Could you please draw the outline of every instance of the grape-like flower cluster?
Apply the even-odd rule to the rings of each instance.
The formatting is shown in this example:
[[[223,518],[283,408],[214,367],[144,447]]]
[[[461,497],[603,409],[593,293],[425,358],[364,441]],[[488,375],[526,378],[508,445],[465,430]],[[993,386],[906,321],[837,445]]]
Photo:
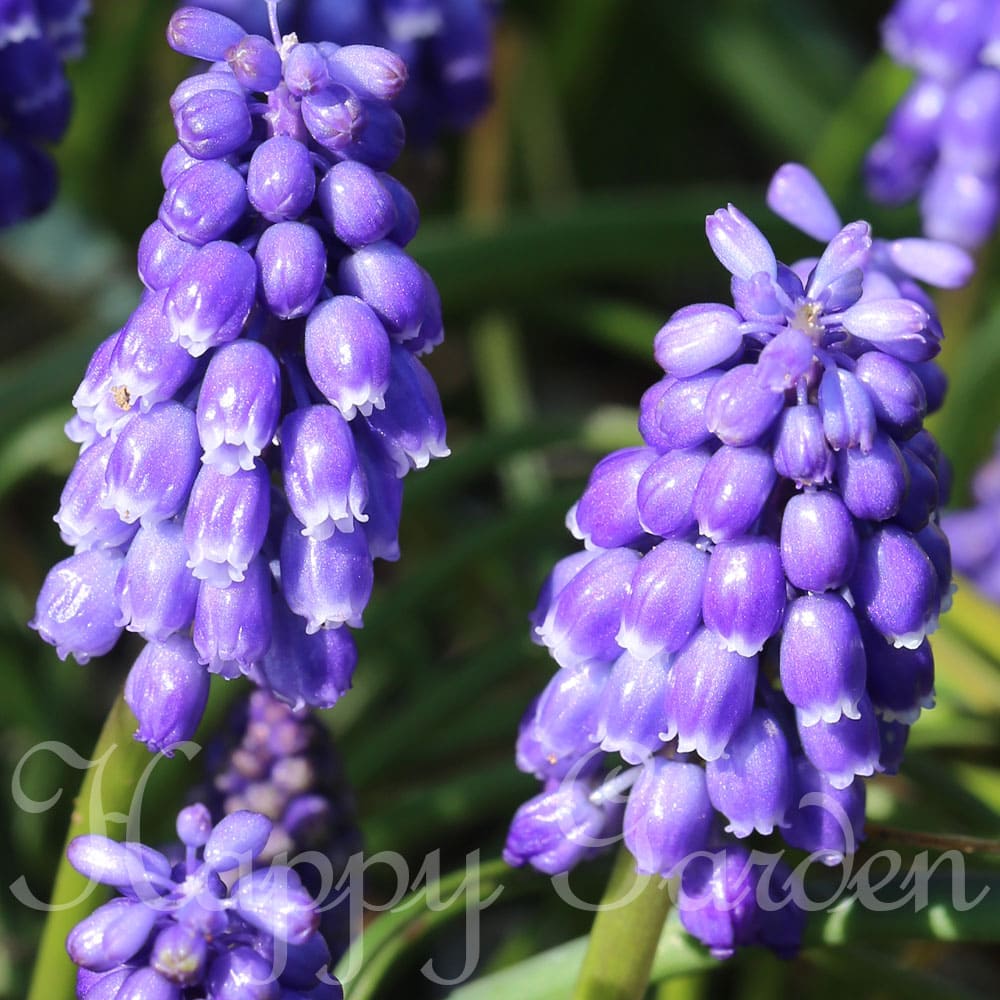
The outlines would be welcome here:
[[[917,77],[891,116],[885,132],[868,154],[866,169],[869,190],[876,199],[895,205],[919,196],[924,230],[928,235],[974,249],[991,235],[1000,216],[1000,4],[995,0],[898,0],[883,25],[884,46],[896,61],[917,71]]]
[[[89,0],[6,0],[0,7],[0,228],[42,212],[54,198],[57,184],[55,164],[43,145],[60,141],[70,121],[72,97],[64,69],[64,61],[81,53],[83,37],[82,21],[89,9]]]
[[[139,246],[138,271],[147,291],[124,327],[98,347],[76,395],[67,434],[82,447],[55,519],[75,554],[54,567],[44,582],[32,626],[60,652],[82,662],[109,651],[125,628],[149,641],[129,675],[125,698],[140,722],[137,737],[155,751],[192,736],[205,706],[210,674],[248,677],[294,705],[331,706],[350,685],[357,652],[347,625],[358,628],[373,585],[373,558],[397,559],[403,475],[446,453],[444,417],[434,382],[419,358],[443,339],[439,296],[429,276],[403,249],[418,228],[417,208],[407,191],[385,171],[403,147],[402,124],[391,104],[407,77],[400,57],[375,47],[299,44],[293,38],[249,36],[235,22],[199,8],[184,8],[173,15],[167,37],[178,52],[217,62],[179,85],[170,101],[179,141],[164,157],[164,201]]]
[[[396,105],[406,125],[409,143],[423,145],[433,142],[442,129],[464,130],[487,108],[491,97],[492,42],[496,0],[283,0],[282,19],[305,42],[337,37],[343,44],[373,44],[389,49],[403,57],[409,72],[409,84]],[[262,30],[260,4],[252,0],[202,0],[200,6],[221,12],[240,22],[249,30]]]
[[[711,249],[732,276],[733,306],[703,303],[678,310],[655,337],[654,356],[667,375],[643,395],[638,422],[644,445],[614,452],[598,464],[566,523],[585,548],[556,564],[533,615],[534,634],[562,668],[527,713],[517,742],[517,765],[546,784],[514,817],[506,848],[507,861],[559,873],[622,834],[641,872],[669,876],[697,851],[723,847],[713,867],[687,875],[691,897],[718,899],[761,875],[731,840],[779,830],[787,843],[837,864],[863,834],[866,775],[897,770],[909,727],[933,700],[933,659],[927,639],[952,588],[948,544],[937,523],[943,479],[942,458],[922,419],[942,402],[943,380],[933,362],[941,327],[915,277],[953,286],[967,279],[973,265],[964,250],[927,240],[874,241],[866,222],[843,224],[816,179],[799,165],[787,164],[773,178],[768,200],[777,213],[827,245],[819,258],[781,265],[764,235],[733,205],[707,218]],[[796,909],[754,906],[739,928],[692,912],[688,927],[709,939],[725,924],[738,940],[712,944],[719,951],[754,939],[787,953],[802,925]],[[632,768],[606,769],[614,752]]]
[[[139,843],[120,843],[99,835],[78,836],[68,847],[69,862],[83,875],[120,893],[73,928],[66,943],[71,958],[80,968],[76,990],[79,998],[141,997],[150,1000],[234,1000],[239,997],[267,997],[276,1000],[340,1000],[344,992],[326,971],[331,956],[318,930],[321,915],[294,870],[278,864],[249,870],[271,836],[271,821],[249,810],[233,813],[214,826],[206,806],[197,803],[180,811],[175,828],[183,847],[183,860],[174,864],[162,853]]]
[[[334,905],[320,898],[323,874],[333,875],[327,888],[331,892],[347,868],[349,859],[362,849],[353,796],[328,731],[310,710],[291,708],[259,688],[240,702],[222,733],[205,749],[208,785],[201,797],[217,822],[236,811],[249,810],[265,815],[273,824],[269,838],[254,865],[270,865],[280,853],[292,862],[301,852],[319,852],[326,860],[327,872],[321,873],[314,864],[304,864],[300,873],[307,890],[323,905],[321,931],[335,961],[346,949],[350,938],[349,909],[346,895]]]

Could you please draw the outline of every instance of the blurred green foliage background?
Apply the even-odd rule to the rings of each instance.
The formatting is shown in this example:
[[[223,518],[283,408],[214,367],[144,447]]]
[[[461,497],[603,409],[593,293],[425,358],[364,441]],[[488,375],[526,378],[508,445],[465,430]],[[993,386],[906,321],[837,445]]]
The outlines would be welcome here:
[[[507,0],[497,45],[497,105],[474,132],[431,151],[409,150],[395,172],[419,197],[425,220],[411,251],[434,275],[443,296],[448,340],[430,361],[449,417],[452,457],[408,479],[400,564],[380,564],[353,691],[327,717],[356,788],[368,852],[400,850],[416,873],[426,852],[440,848],[443,870],[462,867],[469,852],[496,859],[512,812],[536,787],[512,765],[519,716],[552,672],[551,660],[528,640],[526,617],[550,564],[575,546],[562,524],[596,457],[636,440],[635,409],[642,390],[657,378],[651,339],[673,309],[690,302],[725,298],[728,279],[703,240],[704,215],[732,200],[763,226],[786,261],[812,249],[762,206],[766,181],[782,161],[802,159],[825,181],[847,217],[873,217],[882,235],[916,233],[916,213],[875,211],[863,198],[858,164],[908,79],[878,55],[878,22],[888,3],[775,0],[547,0]],[[138,646],[128,636],[111,655],[84,667],[62,662],[24,626],[47,568],[66,554],[51,519],[75,451],[61,431],[88,356],[138,302],[133,251],[162,196],[158,161],[174,139],[166,98],[189,66],[162,39],[172,5],[164,0],[94,0],[85,58],[70,69],[77,101],[71,133],[57,152],[62,178],[60,202],[45,218],[0,234],[0,560],[0,749],[6,816],[0,826],[0,882],[7,887],[19,877],[46,899],[81,773],[52,753],[36,753],[18,776],[39,801],[66,789],[49,810],[26,813],[6,790],[23,754],[43,741],[58,739],[86,757]],[[871,783],[869,818],[908,829],[997,837],[1000,810],[1000,628],[995,612],[968,596],[938,637],[939,707],[919,721],[901,777]],[[754,952],[710,971],[669,978],[653,987],[657,998],[812,996],[993,996],[1000,963],[987,947],[928,941],[809,950],[791,964]],[[986,247],[973,286],[941,297],[952,391],[935,427],[954,463],[957,501],[1000,422],[1000,313],[995,252]],[[483,975],[586,932],[590,916],[561,904],[545,877],[501,875],[507,893],[484,917]],[[417,970],[430,956],[443,971],[461,968],[461,921],[434,929],[419,924],[419,907],[374,941],[391,950],[365,996],[440,996]],[[43,916],[0,893],[0,995],[22,997]],[[144,805],[144,827],[161,838],[200,762],[176,759],[158,768]],[[610,865],[597,861],[573,876],[576,892],[597,899]],[[217,681],[204,737],[243,683]],[[375,872],[367,887],[374,901],[393,891]],[[988,855],[976,855],[969,866],[996,870]],[[689,948],[690,969],[707,964]]]

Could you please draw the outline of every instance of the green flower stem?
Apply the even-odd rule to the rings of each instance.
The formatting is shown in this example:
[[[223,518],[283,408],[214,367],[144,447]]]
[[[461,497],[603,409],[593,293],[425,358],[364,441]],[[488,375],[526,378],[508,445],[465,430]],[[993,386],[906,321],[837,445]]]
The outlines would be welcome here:
[[[620,852],[592,928],[579,977],[573,994],[574,1000],[638,1000],[644,995],[650,980],[650,972],[671,900],[666,881],[658,876],[643,876],[635,874],[635,860],[623,846]]]
[[[118,698],[109,713],[92,755],[93,764],[86,770],[67,833],[66,844],[79,835],[92,832],[120,838],[143,786],[142,777],[158,759],[132,738],[136,721],[122,699]],[[28,1000],[67,1000],[75,995],[76,968],[66,953],[65,940],[70,930],[104,898],[104,891],[76,872],[67,861],[64,850],[54,883],[49,911],[36,959]]]

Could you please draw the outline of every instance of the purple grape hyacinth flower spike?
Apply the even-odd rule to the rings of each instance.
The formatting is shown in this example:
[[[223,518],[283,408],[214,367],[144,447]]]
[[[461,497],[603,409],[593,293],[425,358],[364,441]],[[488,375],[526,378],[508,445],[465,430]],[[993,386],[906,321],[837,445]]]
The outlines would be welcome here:
[[[67,851],[71,865],[91,881],[112,887],[120,893],[73,927],[65,943],[71,959],[79,967],[76,995],[80,998],[111,996],[175,998],[198,995],[206,1000],[229,1000],[254,986],[255,995],[341,1000],[344,992],[328,971],[331,954],[318,931],[321,912],[293,869],[275,864],[254,868],[273,832],[271,819],[251,810],[234,811],[215,823],[207,807],[199,803],[182,809],[175,822],[183,859],[173,865],[164,854],[138,843],[120,843],[94,833],[72,840]]]
[[[964,250],[931,240],[889,241],[874,238],[866,221],[844,224],[816,179],[802,165],[786,164],[774,176],[767,199],[778,214],[825,244],[818,257],[786,266],[754,223],[732,205],[707,217],[709,246],[731,276],[732,304],[708,303],[679,308],[656,336],[652,349],[665,376],[642,397],[638,419],[643,445],[613,453],[598,464],[566,523],[585,548],[556,564],[532,616],[533,634],[561,668],[523,718],[516,764],[546,784],[512,822],[505,855],[509,862],[561,873],[621,836],[640,872],[682,876],[681,922],[720,958],[744,944],[762,944],[785,956],[796,952],[805,916],[773,883],[781,864],[772,854],[749,854],[747,837],[774,834],[834,865],[855,849],[863,834],[865,776],[897,770],[909,727],[933,701],[933,658],[926,638],[951,598],[950,565],[938,513],[948,488],[945,464],[922,419],[940,404],[944,381],[933,364],[943,332],[920,280],[950,287],[968,278],[973,264]]]
[[[998,10],[995,0],[898,0],[882,24],[883,46],[895,61],[915,71],[917,76],[894,110],[884,132],[868,153],[865,168],[868,190],[877,201],[896,205],[918,198],[925,234],[975,250],[994,233],[1000,213],[1000,76],[996,30]]]
[[[166,37],[176,52],[210,62],[176,87],[170,102],[178,138],[163,160],[164,195],[159,214],[139,243],[138,270],[146,290],[128,322],[97,349],[76,395],[67,434],[82,446],[55,520],[76,554],[54,567],[42,587],[32,627],[60,653],[84,662],[111,649],[124,627],[148,640],[127,684],[127,701],[139,719],[138,738],[163,753],[194,734],[204,708],[210,674],[248,677],[293,706],[331,707],[350,687],[357,652],[348,628],[360,627],[372,587],[374,559],[397,559],[403,476],[447,452],[443,411],[434,380],[420,359],[443,338],[439,298],[430,278],[402,249],[417,227],[412,198],[386,171],[400,151],[401,124],[394,106],[408,75],[402,57],[368,44],[309,44],[279,33],[276,2],[259,2],[270,38],[248,34],[238,22],[202,7],[181,7],[170,20]]]

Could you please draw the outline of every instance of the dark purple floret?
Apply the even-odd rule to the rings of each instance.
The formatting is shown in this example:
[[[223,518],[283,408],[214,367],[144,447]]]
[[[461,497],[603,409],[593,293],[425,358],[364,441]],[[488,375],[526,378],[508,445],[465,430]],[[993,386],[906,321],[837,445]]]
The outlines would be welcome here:
[[[191,995],[216,1000],[242,995],[252,980],[264,985],[268,996],[299,996],[327,1000],[343,996],[338,983],[329,975],[330,952],[319,933],[320,908],[295,871],[263,855],[274,829],[271,819],[247,808],[227,814],[215,822],[206,806],[199,803],[181,810],[176,822],[181,861],[172,866],[163,854],[137,843],[119,843],[100,835],[84,835],[71,842],[67,852],[72,867],[91,880],[117,889],[120,894],[100,907],[71,930],[65,946],[78,969],[77,996],[81,998],[124,996],[176,1000]]]
[[[733,205],[707,217],[709,245],[731,276],[733,305],[710,303],[680,308],[656,335],[653,352],[665,375],[641,399],[638,424],[643,445],[612,453],[598,464],[566,523],[585,548],[557,563],[531,616],[533,631],[561,668],[527,714],[518,737],[517,764],[546,783],[545,791],[517,814],[508,843],[507,860],[557,873],[589,856],[576,841],[606,801],[626,802],[620,830],[640,872],[682,876],[684,925],[721,957],[746,944],[762,944],[784,956],[796,952],[806,916],[788,896],[788,872],[774,854],[753,857],[736,841],[774,835],[832,865],[842,862],[863,837],[865,776],[898,770],[909,727],[933,701],[933,659],[927,638],[950,597],[950,556],[939,522],[945,464],[922,419],[940,400],[942,381],[933,365],[942,334],[933,306],[915,279],[952,287],[968,277],[972,263],[962,250],[929,240],[887,242],[873,238],[866,222],[843,223],[816,179],[798,164],[780,168],[767,196],[776,212],[826,245],[817,258],[784,266],[760,230]],[[984,473],[976,487],[1000,503],[1000,474]],[[963,528],[970,550],[982,538],[978,513]],[[1000,551],[995,531],[978,553],[981,559]]]
[[[400,152],[403,132],[391,103],[400,96],[407,72],[401,57],[368,44],[308,44],[270,28],[252,36],[224,13],[184,6],[171,19],[167,38],[178,52],[214,63],[177,85],[170,102],[178,139],[163,162],[164,199],[138,250],[138,272],[147,290],[126,325],[98,347],[73,401],[77,411],[66,431],[82,447],[56,517],[63,539],[77,550],[47,577],[32,626],[61,653],[84,662],[112,647],[124,626],[150,642],[130,675],[128,700],[139,719],[138,737],[156,750],[191,737],[198,726],[211,672],[229,679],[244,675],[295,706],[331,707],[350,687],[357,654],[348,628],[360,627],[373,584],[373,559],[397,559],[403,476],[448,453],[442,407],[432,376],[420,359],[443,339],[440,300],[428,274],[401,248],[415,230],[417,214],[410,195],[384,172]]]

